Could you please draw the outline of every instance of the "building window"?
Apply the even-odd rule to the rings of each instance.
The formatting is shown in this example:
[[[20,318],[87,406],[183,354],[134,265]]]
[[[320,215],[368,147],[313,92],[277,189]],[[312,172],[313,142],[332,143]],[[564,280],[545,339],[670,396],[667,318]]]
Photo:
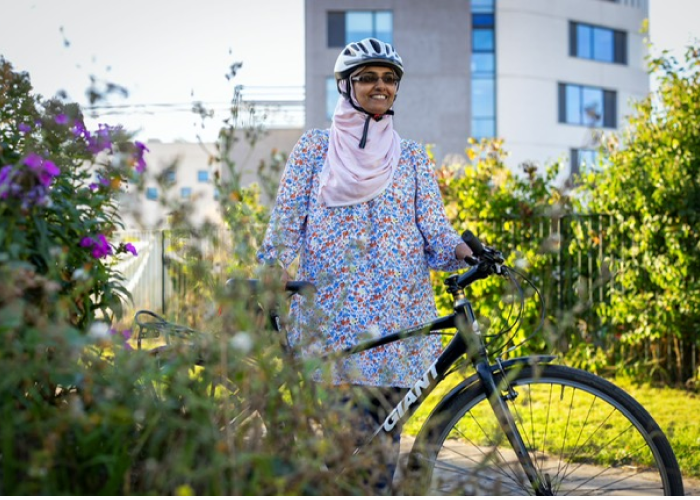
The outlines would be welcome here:
[[[163,173],[165,182],[166,183],[170,185],[175,184],[176,180],[176,172],[174,169],[170,169]]]
[[[571,56],[581,58],[604,62],[623,64],[627,64],[627,37],[626,32],[575,22],[570,22],[570,32],[569,36],[570,44],[570,48],[569,52]]]
[[[607,90],[601,88],[559,83],[559,122],[590,127],[617,128],[617,96],[615,91]]]
[[[494,0],[471,0],[471,9],[473,13],[485,12],[490,13],[494,13]]]
[[[149,200],[157,200],[158,198],[158,189],[154,187],[148,187],[146,190],[146,198]]]
[[[496,84],[495,71],[496,67],[495,54],[495,9],[494,0],[472,0],[471,6],[472,10],[471,19],[472,39],[471,70],[471,108],[472,112],[471,123],[471,136],[477,139],[496,136]]]
[[[597,161],[598,153],[596,150],[588,149],[571,149],[570,159],[571,161],[571,176],[577,175],[586,167],[590,168],[596,165]]]
[[[370,37],[374,37],[387,43],[393,43],[393,11],[354,11],[332,12],[327,12],[327,27],[328,47],[343,47],[349,43]]]
[[[183,199],[188,199],[191,197],[192,193],[192,188],[190,187],[182,187],[180,190],[180,197]]]
[[[206,170],[198,170],[197,179],[198,177],[198,182],[208,182],[209,180],[209,172]]]
[[[330,122],[332,120],[337,103],[339,95],[340,95],[338,91],[336,81],[334,77],[328,77],[326,80],[326,119]]]

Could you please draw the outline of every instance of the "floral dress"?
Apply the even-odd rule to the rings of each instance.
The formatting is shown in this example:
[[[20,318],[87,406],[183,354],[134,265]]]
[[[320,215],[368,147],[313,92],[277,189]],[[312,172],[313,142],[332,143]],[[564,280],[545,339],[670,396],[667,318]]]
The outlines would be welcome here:
[[[420,145],[412,141],[401,140],[401,156],[390,185],[376,198],[356,205],[326,208],[319,195],[319,178],[328,149],[328,130],[310,130],[301,137],[290,156],[281,180],[275,207],[258,258],[267,263],[279,260],[286,268],[299,255],[299,269],[296,279],[313,282],[318,290],[313,299],[295,297],[290,310],[289,342],[308,357],[353,346],[368,338],[386,335],[400,329],[421,325],[437,317],[429,269],[452,271],[465,266],[455,256],[455,248],[462,241],[448,221],[431,162]],[[420,336],[392,343],[333,362],[328,369],[332,382],[377,386],[412,387],[441,352],[441,339],[436,336]]]

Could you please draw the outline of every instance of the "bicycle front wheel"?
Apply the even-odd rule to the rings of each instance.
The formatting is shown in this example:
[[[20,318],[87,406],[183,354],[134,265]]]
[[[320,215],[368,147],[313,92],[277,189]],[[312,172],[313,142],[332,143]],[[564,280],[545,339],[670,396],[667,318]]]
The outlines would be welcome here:
[[[556,495],[683,495],[683,487],[678,463],[667,439],[647,411],[625,392],[600,377],[573,368],[546,365],[542,366],[513,367],[494,375],[505,396],[508,385],[512,388],[507,403],[534,464],[547,488]],[[477,381],[454,397],[432,414],[414,445],[409,461],[409,470],[416,480],[411,482],[423,494],[502,494],[507,495],[534,494],[534,488],[525,475],[487,400],[481,383]]]

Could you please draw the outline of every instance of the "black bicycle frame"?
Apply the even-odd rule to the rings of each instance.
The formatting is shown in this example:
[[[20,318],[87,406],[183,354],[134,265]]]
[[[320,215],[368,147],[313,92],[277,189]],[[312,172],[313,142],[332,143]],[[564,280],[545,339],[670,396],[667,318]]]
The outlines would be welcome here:
[[[457,332],[439,357],[414,384],[403,398],[370,437],[354,452],[357,453],[382,432],[390,432],[398,425],[406,421],[424,401],[432,391],[447,375],[449,369],[464,355],[470,357],[479,379],[483,385],[489,402],[504,433],[516,454],[525,474],[538,495],[552,495],[551,486],[537,471],[525,444],[515,424],[513,416],[506,405],[504,397],[494,378],[494,372],[502,369],[499,364],[491,366],[488,359],[487,350],[482,338],[478,323],[471,304],[466,298],[460,298],[455,302],[454,313],[421,326],[399,331],[380,338],[365,341],[357,345],[326,356],[326,358],[343,357],[365,351],[407,338],[429,334],[433,332],[456,328]],[[523,364],[539,361],[539,357],[529,357],[518,360]]]
[[[450,368],[463,356],[469,356],[479,379],[483,385],[487,397],[502,430],[516,454],[525,474],[537,495],[552,495],[551,486],[537,471],[525,444],[515,424],[514,418],[506,404],[505,399],[513,396],[512,390],[508,387],[508,394],[504,396],[494,377],[494,373],[502,369],[503,365],[500,361],[494,365],[490,365],[488,355],[472,305],[464,296],[463,289],[470,284],[491,274],[487,268],[480,265],[472,268],[462,275],[455,275],[449,279],[452,286],[448,288],[455,299],[453,313],[420,326],[398,331],[380,338],[367,340],[342,350],[325,355],[322,359],[329,360],[342,358],[408,338],[440,332],[455,328],[457,332],[439,357],[412,387],[365,443],[355,450],[356,454],[380,433],[390,431],[407,420],[424,401],[432,391],[447,375]],[[270,311],[270,319],[275,330],[282,331],[277,311]],[[525,364],[541,362],[543,358],[539,357],[518,358],[518,363]]]

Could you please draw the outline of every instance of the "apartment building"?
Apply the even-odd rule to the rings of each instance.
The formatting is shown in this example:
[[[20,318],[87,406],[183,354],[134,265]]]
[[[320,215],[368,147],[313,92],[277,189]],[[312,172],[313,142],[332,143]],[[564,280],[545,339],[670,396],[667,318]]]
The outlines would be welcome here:
[[[631,102],[648,95],[650,84],[645,62],[646,47],[641,28],[648,15],[648,0],[437,0],[305,0],[306,127],[328,128],[337,97],[333,71],[334,61],[344,44],[372,35],[394,45],[404,60],[406,70],[395,106],[395,126],[401,136],[432,144],[439,162],[454,156],[463,157],[468,137],[503,137],[511,166],[532,161],[541,166],[558,159],[566,159],[567,171],[561,173],[563,180],[579,169],[581,163],[594,160],[599,132],[618,130],[632,111]]]

